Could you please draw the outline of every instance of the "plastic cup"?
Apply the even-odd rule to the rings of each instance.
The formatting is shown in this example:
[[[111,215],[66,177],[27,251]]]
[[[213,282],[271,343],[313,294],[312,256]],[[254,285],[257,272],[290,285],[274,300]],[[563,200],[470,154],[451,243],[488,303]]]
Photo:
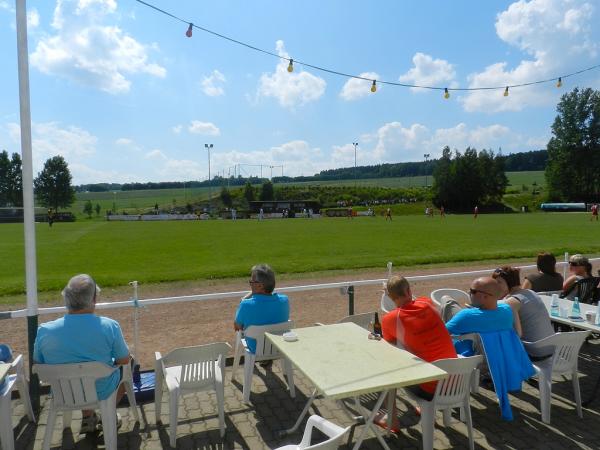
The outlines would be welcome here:
[[[560,317],[563,318],[567,318],[569,314],[569,308],[566,306],[560,306]]]

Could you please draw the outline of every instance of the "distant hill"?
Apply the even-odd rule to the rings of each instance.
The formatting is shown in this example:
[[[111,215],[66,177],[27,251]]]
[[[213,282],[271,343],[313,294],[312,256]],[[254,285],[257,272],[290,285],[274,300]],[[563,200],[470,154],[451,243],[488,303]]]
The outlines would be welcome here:
[[[429,161],[379,164],[378,165],[350,167],[324,170],[312,176],[284,177],[272,177],[273,183],[290,183],[343,180],[392,178],[426,176],[432,175],[438,160]],[[77,192],[99,192],[165,189],[190,188],[196,188],[212,186],[221,186],[225,184],[232,186],[241,186],[248,181],[252,184],[259,184],[267,179],[255,177],[244,178],[240,176],[227,179],[218,176],[209,181],[167,182],[128,183],[123,184],[105,183],[89,184],[76,186]],[[529,152],[515,153],[503,156],[506,172],[536,171],[544,171],[547,160],[547,150],[539,150]]]

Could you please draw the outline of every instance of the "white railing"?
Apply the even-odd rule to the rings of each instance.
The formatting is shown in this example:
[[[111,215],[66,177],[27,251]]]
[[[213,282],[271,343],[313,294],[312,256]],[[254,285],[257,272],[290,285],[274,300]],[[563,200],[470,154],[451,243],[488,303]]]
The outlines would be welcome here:
[[[134,287],[135,297],[127,300],[113,302],[97,303],[95,309],[102,310],[135,307],[133,308],[169,303],[175,303],[212,300],[243,297],[248,291],[238,291],[204,294],[173,297],[168,297],[144,299],[137,299],[137,289]],[[276,290],[280,293],[289,293],[328,289],[345,289],[344,293],[348,292],[349,287],[380,285],[388,279],[383,277],[382,279],[358,280],[308,285],[281,287]],[[470,276],[486,275],[491,273],[494,269],[482,269],[482,270],[411,276],[405,278],[412,282],[418,281],[447,279]],[[21,309],[12,311],[0,312],[0,319],[22,318],[27,316],[27,309]],[[56,307],[38,308],[38,314],[42,315],[62,313],[67,310],[64,306]],[[563,267],[565,274],[568,263],[568,253],[565,253],[565,261],[557,263],[557,266]],[[534,269],[537,265],[516,266],[521,269]],[[388,263],[388,274],[391,274],[391,263]],[[600,258],[593,258],[589,261],[600,261]]]

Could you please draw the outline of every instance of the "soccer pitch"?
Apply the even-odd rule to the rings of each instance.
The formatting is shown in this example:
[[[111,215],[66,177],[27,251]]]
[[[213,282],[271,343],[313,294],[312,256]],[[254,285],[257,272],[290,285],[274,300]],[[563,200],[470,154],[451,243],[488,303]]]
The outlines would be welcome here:
[[[253,264],[263,261],[271,264],[277,273],[298,273],[337,269],[382,268],[391,260],[395,266],[437,263],[532,257],[540,250],[553,251],[559,258],[564,251],[592,254],[600,252],[600,223],[590,222],[587,214],[572,213],[480,215],[476,221],[469,215],[427,218],[423,216],[395,216],[390,223],[379,217],[305,219],[239,220],[235,222],[222,220],[183,222],[124,222],[80,221],[73,223],[56,223],[52,229],[42,223],[36,225],[39,291],[60,290],[71,275],[84,272],[93,275],[101,286],[123,285],[134,279],[143,283],[169,281],[234,277],[245,276]],[[18,294],[24,291],[23,224],[0,224],[0,295]]]

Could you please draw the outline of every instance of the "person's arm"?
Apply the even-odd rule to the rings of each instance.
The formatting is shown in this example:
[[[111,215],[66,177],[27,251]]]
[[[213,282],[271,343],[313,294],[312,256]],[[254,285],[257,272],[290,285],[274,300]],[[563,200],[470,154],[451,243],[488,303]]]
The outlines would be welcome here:
[[[116,322],[114,322],[114,338],[112,352],[115,365],[121,365],[128,364],[131,358],[130,354],[129,349],[124,339],[120,325]]]
[[[250,296],[246,295],[242,300],[238,306],[235,317],[233,326],[235,331],[243,330],[244,328],[244,314],[245,316],[244,309],[244,300]]]
[[[522,284],[522,288],[525,289],[532,289],[532,285],[529,279],[525,278]]]
[[[511,308],[513,315],[513,325],[515,330],[519,337],[523,336],[522,335],[522,324],[521,326],[519,311],[520,311],[521,303],[514,297],[508,297],[505,301]]]
[[[571,286],[575,283],[577,279],[575,275],[571,275],[564,281],[563,286],[563,292],[564,292],[568,291]]]
[[[466,320],[464,319],[469,312],[469,310],[463,310],[458,312],[455,316],[446,323],[446,327],[451,335],[459,335],[469,333],[474,331],[465,326]]]

